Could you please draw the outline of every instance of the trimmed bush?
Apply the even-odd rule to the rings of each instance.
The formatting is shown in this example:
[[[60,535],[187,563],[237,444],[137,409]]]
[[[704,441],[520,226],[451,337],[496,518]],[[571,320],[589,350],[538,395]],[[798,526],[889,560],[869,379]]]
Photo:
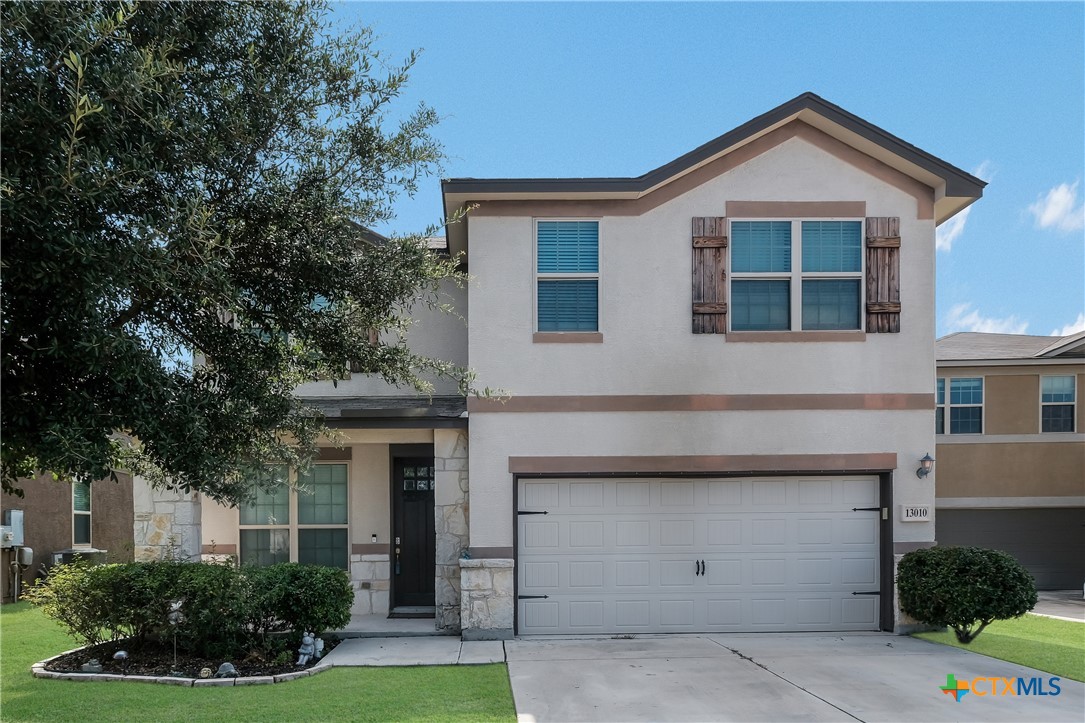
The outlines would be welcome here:
[[[138,643],[176,638],[178,649],[208,658],[245,652],[275,653],[282,643],[269,636],[274,633],[308,630],[317,634],[346,625],[354,595],[347,573],[339,569],[284,563],[264,568],[250,567],[239,570],[229,565],[168,561],[156,561],[90,566],[83,562],[55,566],[46,579],[27,590],[26,598],[40,607],[47,616],[59,622],[74,637],[88,645],[129,637]],[[172,600],[182,600],[183,621],[174,628],[167,622]]]
[[[976,547],[936,547],[908,552],[900,561],[897,577],[900,606],[903,611],[923,623],[952,628],[959,642],[969,644],[991,621],[1018,617],[1032,609],[1038,599],[1034,581],[1029,572],[1011,556],[1004,552]]]

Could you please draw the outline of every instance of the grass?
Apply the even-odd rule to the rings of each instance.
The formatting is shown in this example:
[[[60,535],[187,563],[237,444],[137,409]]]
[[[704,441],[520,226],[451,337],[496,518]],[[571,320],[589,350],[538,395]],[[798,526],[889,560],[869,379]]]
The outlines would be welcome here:
[[[32,678],[31,664],[78,646],[59,627],[26,602],[0,606],[0,715],[5,723],[28,721],[211,721],[332,720],[355,721],[516,721],[506,665],[389,668],[338,668],[313,677],[276,685],[229,688],[184,688],[154,684],[63,681]]]
[[[1085,681],[1085,624],[1027,614],[1017,619],[994,621],[968,645],[959,644],[951,630],[915,634],[918,638],[952,646],[1030,667],[1056,675],[1079,681]]]

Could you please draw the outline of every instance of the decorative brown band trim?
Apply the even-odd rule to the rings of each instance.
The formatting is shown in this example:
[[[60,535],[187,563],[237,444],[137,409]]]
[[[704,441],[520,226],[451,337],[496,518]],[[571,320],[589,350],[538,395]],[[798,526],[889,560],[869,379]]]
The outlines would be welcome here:
[[[934,193],[932,188],[800,120],[794,120],[677,178],[663,184],[637,198],[625,198],[570,200],[496,200],[474,199],[467,204],[479,204],[469,215],[477,216],[638,216],[699,186],[795,137],[799,137],[824,151],[915,198],[917,203],[917,219],[934,219]]]
[[[815,394],[713,395],[645,395],[555,396],[515,396],[501,400],[469,397],[467,401],[469,413],[491,412],[540,413],[595,412],[671,412],[837,410],[933,410],[935,405],[934,394]]]
[[[598,332],[534,332],[532,339],[533,343],[603,343],[603,334]]]
[[[390,554],[390,543],[354,543],[351,547],[351,553],[364,555],[379,554]]]
[[[472,559],[513,559],[513,547],[469,547],[469,553]]]
[[[924,541],[920,542],[894,542],[894,554],[906,554],[906,553],[921,549],[925,549],[936,546],[937,543],[933,541]]]
[[[726,342],[764,342],[768,343],[787,342],[793,343],[816,342],[866,342],[866,333],[859,331],[783,331],[781,332],[730,332],[726,338]]]
[[[740,217],[753,218],[816,218],[839,217],[866,218],[866,201],[856,201],[827,202],[819,201],[778,202],[773,201],[726,201],[726,216],[730,218]]]
[[[352,447],[337,448],[323,447],[318,449],[318,454],[314,457],[314,461],[348,461],[352,459]]]
[[[237,545],[233,544],[203,544],[201,547],[201,554],[210,555],[216,554],[229,555],[233,555],[237,554]]]
[[[866,454],[762,455],[723,455],[653,456],[509,457],[509,472],[515,474],[582,474],[603,473],[614,474],[637,473],[756,473],[867,472],[893,470],[897,465],[897,453],[872,453]]]

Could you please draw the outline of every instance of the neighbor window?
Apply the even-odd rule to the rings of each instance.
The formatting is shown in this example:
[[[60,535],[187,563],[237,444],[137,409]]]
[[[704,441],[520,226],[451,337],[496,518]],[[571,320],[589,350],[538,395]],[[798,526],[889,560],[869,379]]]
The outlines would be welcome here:
[[[1076,392],[1074,375],[1066,376],[1042,376],[1041,381],[1041,432],[1073,432],[1075,427],[1075,403]]]
[[[561,221],[536,221],[536,324],[538,332],[597,332],[599,327],[599,221],[561,220]]]
[[[936,415],[935,419],[936,429],[936,434],[945,434],[945,378],[939,378],[936,382]]]
[[[981,434],[983,427],[983,377],[976,378],[955,378],[949,380],[949,434]]]
[[[91,546],[91,489],[90,484],[83,482],[75,482],[71,484],[72,492],[72,508],[73,512],[72,521],[72,533],[73,546]]]
[[[266,482],[275,484],[269,491],[259,490],[254,500],[240,508],[240,559],[243,564],[267,565],[290,561],[348,569],[349,556],[348,511],[348,465],[344,463],[317,463],[304,473],[297,475],[297,491],[289,486],[289,472],[284,466],[269,466],[260,471]]]
[[[841,330],[862,330],[862,234],[861,221],[732,221],[730,228],[731,262],[731,298],[730,311],[732,331]]]

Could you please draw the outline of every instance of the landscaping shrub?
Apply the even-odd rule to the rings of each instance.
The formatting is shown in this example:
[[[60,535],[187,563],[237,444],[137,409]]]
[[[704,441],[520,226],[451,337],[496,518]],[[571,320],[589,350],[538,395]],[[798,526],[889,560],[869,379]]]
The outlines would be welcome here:
[[[156,561],[90,566],[81,562],[55,566],[48,577],[28,590],[25,597],[66,628],[67,632],[87,645],[125,638],[144,643],[176,639],[179,650],[214,658],[249,651],[265,654],[277,652],[283,645],[268,636],[276,632],[309,630],[318,633],[344,626],[349,621],[353,592],[347,573],[339,569],[284,563],[265,568],[249,567],[240,570],[230,565],[167,561]],[[183,621],[175,627],[168,623],[171,602],[182,599]]]
[[[1038,599],[1033,578],[1013,557],[1003,552],[976,547],[936,547],[908,552],[900,561],[897,577],[900,605],[903,611],[921,622],[938,626],[949,626],[962,644],[970,643],[992,620],[1016,618],[1032,609]]]

